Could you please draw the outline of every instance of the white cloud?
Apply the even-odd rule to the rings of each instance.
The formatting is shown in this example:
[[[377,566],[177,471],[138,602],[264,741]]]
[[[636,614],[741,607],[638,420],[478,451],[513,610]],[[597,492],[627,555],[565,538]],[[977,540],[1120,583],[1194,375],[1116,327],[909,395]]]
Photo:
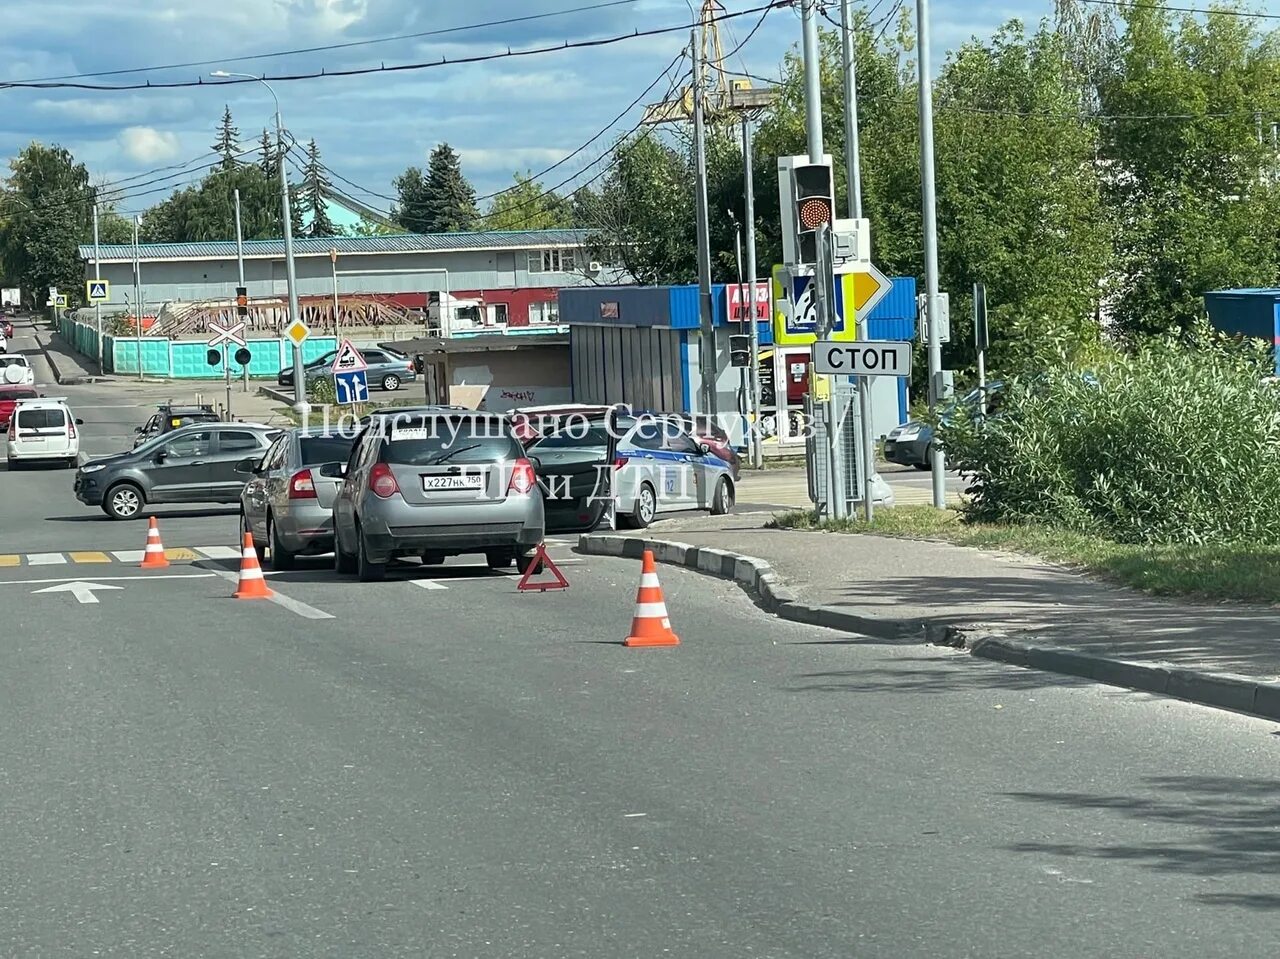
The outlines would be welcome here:
[[[523,170],[527,167],[545,166],[557,162],[567,156],[570,151],[563,149],[534,147],[501,149],[459,147],[458,152],[464,167],[482,171],[500,171],[513,173],[517,170]]]
[[[128,157],[141,164],[168,161],[177,157],[179,150],[179,140],[176,134],[143,126],[135,126],[124,129],[118,137],[117,141]]]

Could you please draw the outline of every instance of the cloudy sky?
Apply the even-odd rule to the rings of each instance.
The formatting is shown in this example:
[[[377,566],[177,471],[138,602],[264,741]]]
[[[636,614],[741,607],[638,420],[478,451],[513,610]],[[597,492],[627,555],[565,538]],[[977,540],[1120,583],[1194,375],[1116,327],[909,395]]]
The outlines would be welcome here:
[[[39,4],[8,4],[0,34],[0,79],[9,83],[212,60],[208,64],[90,77],[72,81],[94,84],[207,80],[207,87],[113,92],[12,88],[0,92],[0,127],[7,156],[33,139],[62,144],[83,160],[99,183],[133,177],[122,210],[139,210],[200,175],[224,104],[229,104],[246,143],[272,122],[273,102],[259,83],[218,87],[208,72],[222,67],[271,76],[454,59],[686,24],[691,20],[685,0],[621,0],[608,7],[496,26],[440,32],[487,22],[600,5],[603,0],[187,0],[47,0]],[[391,179],[410,164],[425,165],[430,148],[445,139],[461,152],[465,171],[483,196],[508,185],[515,170],[540,171],[568,155],[605,126],[659,76],[688,39],[680,32],[595,48],[362,77],[309,79],[276,83],[286,127],[300,140],[317,139],[326,165],[360,187],[334,183],[378,209],[390,207]],[[964,0],[933,0],[936,54],[1015,15],[1033,21],[1049,12],[1051,0],[1012,0],[980,5]],[[769,76],[800,33],[797,14],[775,10],[730,66]],[[591,179],[604,146],[638,119],[638,109],[544,180],[551,187],[581,171],[570,186]],[[725,30],[725,47],[732,51],[759,19],[754,14],[732,21]],[[239,58],[348,43],[343,49],[245,59]],[[730,13],[757,7],[761,0],[723,0]],[[876,17],[888,11],[893,0],[881,0]],[[662,80],[650,100],[668,88]]]

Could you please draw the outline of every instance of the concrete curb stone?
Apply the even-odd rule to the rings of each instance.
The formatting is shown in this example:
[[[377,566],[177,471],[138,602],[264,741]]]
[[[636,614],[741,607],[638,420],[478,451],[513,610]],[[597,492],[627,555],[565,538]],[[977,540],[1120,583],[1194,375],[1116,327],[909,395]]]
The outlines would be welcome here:
[[[767,561],[730,551],[664,540],[606,534],[582,534],[577,547],[578,553],[639,559],[647,548],[654,552],[655,560],[735,582],[767,611],[788,620],[884,640],[920,642],[966,649],[974,656],[1015,666],[1078,677],[1103,684],[1161,695],[1280,722],[1280,684],[1260,682],[1248,677],[1176,668],[1164,664],[1127,661],[1066,649],[1040,646],[995,635],[974,636],[962,628],[935,620],[885,620],[851,613],[832,607],[802,603]]]

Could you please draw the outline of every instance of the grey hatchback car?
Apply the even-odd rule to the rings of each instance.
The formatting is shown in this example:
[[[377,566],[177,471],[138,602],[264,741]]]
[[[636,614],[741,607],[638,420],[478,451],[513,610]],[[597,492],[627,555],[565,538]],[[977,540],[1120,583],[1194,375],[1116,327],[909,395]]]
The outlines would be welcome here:
[[[76,470],[74,493],[82,504],[101,507],[113,520],[137,519],[147,504],[237,503],[245,478],[236,468],[246,456],[260,456],[282,430],[261,424],[222,423],[190,425],[155,437],[128,452],[89,461]]]
[[[278,438],[262,457],[248,458],[239,465],[248,478],[239,498],[245,529],[252,533],[254,544],[260,554],[267,553],[273,567],[278,570],[292,569],[299,554],[315,555],[331,551],[333,546],[333,504],[342,481],[337,466],[348,461],[355,434],[330,433],[322,434],[310,429],[294,428]]]
[[[514,561],[522,573],[534,565],[536,548],[545,538],[544,502],[532,465],[503,415],[477,412],[416,411],[375,416],[355,441],[334,506],[335,567],[339,573],[356,573],[363,582],[381,579],[391,558],[419,555],[425,564],[438,564],[453,555],[482,553],[491,569],[507,568]]]

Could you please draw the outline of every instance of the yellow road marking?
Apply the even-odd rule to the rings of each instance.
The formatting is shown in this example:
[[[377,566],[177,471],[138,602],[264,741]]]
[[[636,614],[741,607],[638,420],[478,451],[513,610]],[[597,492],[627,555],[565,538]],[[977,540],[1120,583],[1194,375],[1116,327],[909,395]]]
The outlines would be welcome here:
[[[194,561],[200,558],[194,551],[184,548],[165,549],[165,557],[170,561]]]
[[[110,558],[105,552],[89,551],[84,552],[73,552],[69,553],[70,558],[73,563],[87,563],[91,564],[112,562]]]
[[[21,565],[21,556],[13,554],[0,555],[0,567],[15,567]]]

